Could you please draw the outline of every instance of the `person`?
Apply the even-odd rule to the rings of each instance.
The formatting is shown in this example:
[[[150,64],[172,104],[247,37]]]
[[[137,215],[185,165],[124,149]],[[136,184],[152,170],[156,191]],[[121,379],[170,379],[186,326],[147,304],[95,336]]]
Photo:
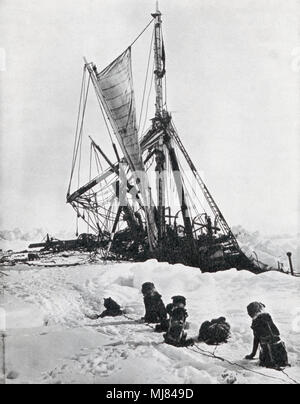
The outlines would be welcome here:
[[[265,304],[258,302],[253,302],[247,306],[248,315],[252,318],[252,327],[254,335],[253,348],[252,353],[246,356],[246,360],[252,360],[256,355],[258,349],[260,346],[260,366],[269,368],[278,369],[289,366],[288,360],[288,356],[285,343],[281,341],[280,333],[277,327],[274,323],[271,316],[265,310]]]
[[[101,314],[99,317],[101,318],[108,317],[115,317],[120,316],[124,314],[119,304],[115,302],[112,298],[108,297],[110,298],[104,299],[104,305],[105,309]]]
[[[152,324],[165,323],[167,320],[167,312],[161,296],[156,290],[154,284],[150,282],[147,282],[142,285],[142,293],[144,297],[145,315],[142,319],[147,323]]]

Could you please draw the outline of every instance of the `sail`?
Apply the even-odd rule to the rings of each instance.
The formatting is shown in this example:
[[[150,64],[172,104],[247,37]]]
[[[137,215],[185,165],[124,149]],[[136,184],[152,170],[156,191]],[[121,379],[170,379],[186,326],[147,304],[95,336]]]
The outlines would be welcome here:
[[[100,73],[97,74],[97,79],[98,87],[101,93],[102,101],[123,153],[135,177],[137,185],[141,193],[145,210],[150,246],[155,247],[157,239],[157,230],[154,217],[153,205],[149,192],[149,188],[142,157],[138,136],[136,117],[135,97],[133,83],[131,56],[131,48],[128,49]]]
[[[129,48],[106,68],[101,73],[97,74],[98,85],[102,96],[104,105],[123,152],[131,168],[136,171],[143,171],[143,166],[138,138],[138,134],[136,122],[136,111],[133,84],[131,57],[131,48]]]

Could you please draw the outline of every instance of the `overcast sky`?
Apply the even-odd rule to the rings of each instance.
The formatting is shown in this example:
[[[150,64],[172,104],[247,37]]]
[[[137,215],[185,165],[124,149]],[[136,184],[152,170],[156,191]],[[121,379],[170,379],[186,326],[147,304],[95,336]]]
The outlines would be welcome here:
[[[168,103],[182,138],[196,165],[204,174],[208,185],[229,223],[265,233],[296,232],[299,224],[299,126],[300,96],[298,64],[299,48],[299,1],[293,0],[160,0],[160,7],[163,14],[168,76]],[[84,54],[103,68],[124,50],[150,20],[155,4],[153,0],[0,0],[0,48],[5,48],[6,66],[0,63],[0,155],[1,161],[0,228],[31,228],[43,225],[54,231],[75,229],[75,217],[72,208],[65,203],[71,163],[74,133]],[[138,73],[135,82],[138,102],[142,91],[142,79],[146,65],[150,31],[133,50],[133,60]],[[103,137],[97,134],[100,143],[106,145],[106,136],[103,131]],[[95,107],[95,115],[90,120],[100,119]]]

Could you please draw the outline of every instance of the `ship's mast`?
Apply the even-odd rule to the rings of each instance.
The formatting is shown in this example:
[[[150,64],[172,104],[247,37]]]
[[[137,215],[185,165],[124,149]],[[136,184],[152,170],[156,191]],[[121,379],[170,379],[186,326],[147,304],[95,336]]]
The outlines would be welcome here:
[[[163,42],[162,37],[162,22],[161,13],[159,10],[158,2],[157,0],[156,8],[156,12],[151,15],[155,18],[154,39],[154,63],[155,65],[154,76],[156,96],[155,107],[155,118],[153,122],[154,127],[159,131],[162,123],[163,113],[163,78],[165,74],[165,59]],[[163,238],[165,231],[165,156],[165,147],[162,135],[158,141],[158,145],[156,149],[156,160],[157,164],[156,168],[157,178],[157,191],[158,221],[159,239]]]
[[[162,23],[161,12],[159,11],[158,0],[156,6],[156,12],[151,15],[155,18],[154,48],[155,68],[154,75],[156,95],[156,117],[161,119],[163,108],[163,87],[162,82],[164,74],[163,70],[162,53],[162,27],[161,29]]]

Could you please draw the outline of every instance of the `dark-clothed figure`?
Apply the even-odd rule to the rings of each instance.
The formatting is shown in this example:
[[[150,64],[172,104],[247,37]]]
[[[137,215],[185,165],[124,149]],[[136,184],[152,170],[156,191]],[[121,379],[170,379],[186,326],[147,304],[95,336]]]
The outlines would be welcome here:
[[[280,333],[269,314],[265,312],[265,305],[258,302],[252,302],[247,308],[249,316],[253,319],[252,326],[254,337],[253,349],[251,354],[245,357],[246,359],[251,360],[255,357],[258,349],[260,346],[260,366],[277,369],[284,367],[289,366],[288,360],[288,356],[284,342],[281,342]]]
[[[161,296],[156,290],[154,284],[150,282],[147,282],[142,285],[142,293],[144,297],[145,313],[143,320],[147,323],[161,323],[167,321],[167,314],[166,309]]]
[[[114,301],[113,299],[109,298],[108,299],[104,299],[104,306],[106,310],[104,310],[100,316],[100,318],[109,317],[114,317],[121,316],[123,313],[119,304]]]

